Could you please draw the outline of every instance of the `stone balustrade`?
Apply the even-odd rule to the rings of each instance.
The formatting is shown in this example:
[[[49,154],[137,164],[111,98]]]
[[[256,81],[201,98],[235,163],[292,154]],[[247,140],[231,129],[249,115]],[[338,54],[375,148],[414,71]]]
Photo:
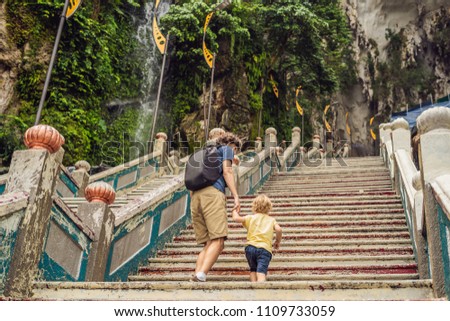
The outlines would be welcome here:
[[[401,196],[404,204],[408,225],[414,242],[413,247],[417,259],[420,278],[431,278],[436,297],[445,297],[450,300],[450,179],[450,119],[450,108],[436,107],[423,112],[417,119],[418,137],[412,142],[408,124],[404,119],[399,119],[389,124],[380,125],[381,147],[381,154],[386,164],[391,170],[391,176],[397,191]],[[417,170],[412,159],[412,143],[418,146],[420,172]]]
[[[298,127],[294,127],[292,130],[292,138],[291,143],[286,149],[279,157],[280,165],[280,171],[287,171],[291,169],[297,165],[301,160],[300,146],[301,142],[301,129]]]
[[[159,249],[190,223],[190,195],[185,188],[183,174],[169,177],[157,189],[145,194],[124,205],[113,210],[116,187],[123,191],[149,175],[142,174],[142,168],[155,175],[160,164],[164,163],[162,156],[165,150],[166,136],[157,134],[156,150],[151,154],[93,176],[89,176],[90,165],[84,161],[77,162],[75,172],[69,173],[61,163],[64,150],[53,145],[45,147],[31,143],[32,149],[15,152],[7,178],[5,193],[0,196],[0,229],[7,229],[8,233],[2,233],[2,244],[7,244],[1,254],[0,293],[15,298],[26,298],[31,296],[33,283],[37,275],[42,279],[49,281],[107,281],[124,280]],[[241,195],[254,193],[274,172],[279,163],[275,150],[277,140],[275,129],[269,129],[265,138],[267,143],[259,153],[251,153],[243,157],[239,165],[234,165],[238,189]],[[76,198],[75,204],[79,204],[76,213],[64,202],[63,197]],[[179,156],[171,152],[171,163],[179,165]],[[299,142],[298,131],[294,128],[292,141]],[[134,178],[124,182],[123,177],[135,171]],[[78,196],[85,196],[87,200],[83,202]],[[155,169],[149,171],[149,165]]]

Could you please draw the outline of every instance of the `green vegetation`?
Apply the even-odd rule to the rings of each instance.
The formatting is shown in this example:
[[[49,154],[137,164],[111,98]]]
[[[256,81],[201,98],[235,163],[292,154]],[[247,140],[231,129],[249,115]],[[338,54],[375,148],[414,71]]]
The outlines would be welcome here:
[[[85,1],[73,17],[67,21],[59,47],[57,61],[54,68],[48,95],[40,122],[54,126],[66,138],[65,151],[65,164],[72,164],[78,160],[85,159],[97,165],[104,159],[100,151],[104,143],[111,140],[122,142],[122,135],[134,135],[138,113],[122,113],[112,120],[103,104],[116,98],[122,99],[138,96],[141,76],[140,63],[134,56],[138,44],[134,37],[135,32],[130,14],[139,4],[134,0],[122,1],[117,0],[104,2],[97,1]],[[50,54],[64,1],[50,0],[25,1],[21,0],[5,0],[11,40],[24,54],[23,64],[16,88],[18,103],[20,107],[17,118],[27,126],[21,126],[19,134],[23,134],[23,130],[34,123]],[[123,162],[121,155],[116,155],[111,161],[112,165]],[[6,143],[5,136],[0,136],[0,145]],[[11,126],[11,120],[5,119],[6,126]],[[21,145],[17,144],[11,148],[17,148]],[[4,162],[8,160],[4,155]]]
[[[216,12],[207,31],[206,43],[211,52],[217,52],[216,79],[230,79],[234,90],[246,95],[254,124],[250,139],[257,136],[257,116],[262,108],[263,128],[274,126],[282,136],[289,139],[291,127],[301,125],[301,119],[295,107],[295,90],[300,84],[304,88],[298,100],[305,110],[305,125],[314,109],[323,109],[334,92],[351,87],[356,81],[354,64],[350,47],[351,38],[339,0],[283,0],[277,1],[261,0],[237,1],[224,10]],[[66,138],[66,165],[83,158],[96,165],[103,161],[113,165],[122,162],[130,147],[127,137],[133,137],[139,115],[136,110],[110,111],[104,106],[109,100],[139,97],[142,75],[140,60],[135,56],[138,49],[132,15],[142,15],[144,0],[83,1],[82,6],[68,22],[64,30],[48,96],[43,113],[42,122],[56,127]],[[178,0],[161,20],[161,28],[164,34],[170,31],[169,65],[164,95],[171,112],[171,126],[174,130],[186,115],[199,109],[203,83],[209,84],[210,71],[204,60],[202,50],[203,27],[206,15],[214,8],[216,1]],[[63,0],[5,0],[11,40],[25,54],[16,89],[17,95],[15,103],[20,108],[15,120],[24,125],[14,132],[18,135],[27,127],[33,124],[52,47]],[[276,98],[272,90],[271,75],[281,94]],[[19,148],[20,142],[12,139],[10,149]],[[4,118],[3,122],[11,129],[13,120]],[[0,144],[4,143],[7,136],[0,136]],[[105,158],[105,148],[109,151]]]
[[[378,75],[375,77],[373,58],[369,54],[369,72],[373,81],[374,97],[375,102],[385,100],[392,95],[394,103],[399,101],[403,101],[402,97],[397,96],[403,92],[407,100],[410,105],[416,104],[415,97],[412,92],[420,92],[425,98],[432,91],[433,77],[430,70],[427,70],[423,61],[417,60],[414,63],[404,64],[402,55],[405,51],[406,41],[403,28],[397,33],[390,29],[386,29],[386,39],[389,41],[387,49],[388,56],[386,62],[377,64]],[[394,105],[391,111],[397,111],[401,106]]]
[[[219,51],[217,62],[218,74],[223,77],[233,77],[237,87],[243,83],[241,70],[245,70],[250,107],[255,124],[257,120],[256,112],[264,106],[263,115],[263,128],[274,126],[282,136],[289,137],[291,128],[300,124],[301,119],[295,108],[295,89],[301,84],[303,88],[302,104],[306,106],[306,117],[311,116],[308,109],[323,108],[332,93],[340,89],[344,90],[356,81],[354,64],[349,46],[351,40],[347,24],[338,0],[317,0],[311,1],[289,0],[275,1],[247,1],[232,5],[226,9],[215,13],[207,31],[207,47],[213,52]],[[206,16],[214,6],[195,0],[177,2],[178,6],[172,6],[169,12],[162,20],[163,28],[176,38],[172,56],[171,87],[174,124],[178,123],[187,113],[197,110],[200,104],[198,100],[202,90],[202,84],[209,80],[209,70],[203,58],[202,48],[203,24]],[[280,92],[278,100],[273,93],[270,82],[271,74]],[[251,139],[258,134],[254,129]],[[261,101],[261,90],[265,90]]]

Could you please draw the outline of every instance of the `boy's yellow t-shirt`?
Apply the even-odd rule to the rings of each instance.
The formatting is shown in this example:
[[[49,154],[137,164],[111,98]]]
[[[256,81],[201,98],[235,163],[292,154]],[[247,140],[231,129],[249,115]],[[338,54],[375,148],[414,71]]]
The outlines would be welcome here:
[[[265,214],[261,214],[257,213],[252,215],[247,215],[244,222],[242,224],[247,230],[247,245],[251,245],[258,248],[263,248],[272,253],[272,244],[274,229],[276,222],[274,218],[270,216]]]

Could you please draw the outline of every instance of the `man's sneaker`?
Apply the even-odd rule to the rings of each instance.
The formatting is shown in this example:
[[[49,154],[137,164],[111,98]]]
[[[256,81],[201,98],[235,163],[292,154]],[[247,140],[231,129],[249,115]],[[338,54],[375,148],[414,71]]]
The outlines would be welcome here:
[[[193,282],[205,282],[205,280],[200,280],[195,274],[191,276],[190,281]]]

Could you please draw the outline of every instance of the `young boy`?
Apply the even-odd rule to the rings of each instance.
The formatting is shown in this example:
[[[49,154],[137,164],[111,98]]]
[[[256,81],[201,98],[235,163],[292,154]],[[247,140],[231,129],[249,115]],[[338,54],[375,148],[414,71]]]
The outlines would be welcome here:
[[[273,245],[274,249],[278,249],[282,238],[282,230],[274,218],[268,215],[272,207],[272,203],[266,195],[262,194],[255,198],[252,204],[252,209],[253,215],[248,215],[244,217],[240,216],[237,210],[233,208],[232,217],[235,222],[242,223],[247,230],[247,241],[245,249],[246,256],[250,269],[250,282],[262,282],[266,281],[266,276],[272,256],[272,248],[273,232],[275,231],[276,235],[276,239]]]

